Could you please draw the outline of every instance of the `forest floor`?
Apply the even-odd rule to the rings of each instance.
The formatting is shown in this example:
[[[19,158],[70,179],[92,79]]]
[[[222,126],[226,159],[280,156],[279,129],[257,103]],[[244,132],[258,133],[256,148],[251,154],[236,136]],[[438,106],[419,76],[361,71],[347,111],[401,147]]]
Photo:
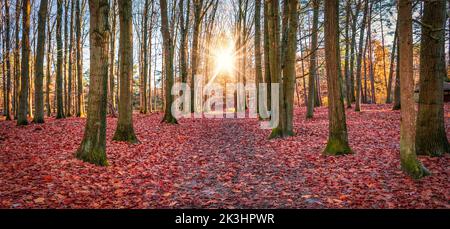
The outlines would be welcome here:
[[[160,124],[162,114],[134,115],[136,133],[141,143],[135,146],[111,141],[117,119],[108,118],[107,143],[108,167],[98,167],[75,159],[74,154],[82,138],[85,120],[78,118],[70,118],[63,120],[48,119],[46,124],[17,127],[14,122],[0,121],[0,208],[450,208],[450,154],[440,158],[419,157],[433,175],[416,182],[400,171],[399,152],[399,133],[400,113],[393,111],[387,105],[365,105],[361,114],[347,109],[347,117],[350,145],[356,154],[339,157],[328,157],[320,155],[326,143],[328,133],[327,108],[317,108],[314,119],[306,121],[304,108],[296,109],[294,123],[296,136],[282,140],[267,140],[270,130],[259,129],[258,121],[251,119],[180,119],[180,125]],[[446,104],[446,129],[450,138],[450,104]]]

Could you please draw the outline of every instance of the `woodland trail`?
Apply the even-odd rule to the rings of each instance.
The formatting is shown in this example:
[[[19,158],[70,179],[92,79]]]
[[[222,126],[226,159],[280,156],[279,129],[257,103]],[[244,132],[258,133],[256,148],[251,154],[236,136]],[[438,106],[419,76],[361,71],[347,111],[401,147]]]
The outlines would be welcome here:
[[[321,155],[327,139],[327,108],[316,109],[314,120],[304,120],[305,109],[296,109],[294,123],[296,136],[285,139],[267,140],[271,130],[261,130],[256,119],[181,119],[179,125],[169,125],[161,123],[161,114],[134,115],[134,127],[141,144],[132,145],[112,141],[117,119],[108,118],[107,145],[108,167],[99,167],[75,159],[74,155],[83,135],[85,119],[71,118],[63,120],[48,119],[44,125],[33,124],[18,128],[13,121],[0,121],[0,208],[449,208],[450,191],[450,154],[440,158],[419,157],[425,166],[431,170],[432,176],[416,181],[409,178],[400,169],[399,158],[399,112],[390,111],[390,107],[382,105],[365,105],[361,113],[346,110],[350,144],[355,154],[342,157],[326,157]],[[450,106],[446,104],[446,130],[450,135]]]

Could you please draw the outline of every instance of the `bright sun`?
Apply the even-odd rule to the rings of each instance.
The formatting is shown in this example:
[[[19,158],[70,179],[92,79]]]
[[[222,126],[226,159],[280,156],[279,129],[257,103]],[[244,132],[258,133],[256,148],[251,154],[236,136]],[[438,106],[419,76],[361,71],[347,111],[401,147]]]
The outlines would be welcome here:
[[[234,53],[232,48],[228,47],[224,48],[220,48],[216,51],[215,56],[216,68],[216,72],[223,72],[232,73],[232,72],[234,68]]]

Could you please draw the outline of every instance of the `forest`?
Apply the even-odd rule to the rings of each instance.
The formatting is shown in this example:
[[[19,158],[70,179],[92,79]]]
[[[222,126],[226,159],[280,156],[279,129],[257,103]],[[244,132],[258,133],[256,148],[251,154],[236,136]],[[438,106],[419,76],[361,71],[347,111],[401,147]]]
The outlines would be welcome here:
[[[0,208],[138,208],[206,208],[211,209],[274,208],[450,208],[450,102],[450,1],[444,0],[106,0],[1,0],[0,8]]]

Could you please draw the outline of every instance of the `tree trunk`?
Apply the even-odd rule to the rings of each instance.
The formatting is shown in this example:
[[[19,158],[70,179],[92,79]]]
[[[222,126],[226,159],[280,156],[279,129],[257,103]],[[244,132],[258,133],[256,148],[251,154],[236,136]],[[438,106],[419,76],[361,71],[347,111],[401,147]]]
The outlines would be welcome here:
[[[22,59],[21,70],[22,76],[21,74],[20,92],[19,105],[17,125],[27,125],[28,123],[27,117],[28,107],[29,80],[29,74],[30,42],[30,13],[31,7],[30,0],[23,0],[22,9],[23,16],[22,35]]]
[[[163,41],[164,55],[166,79],[165,90],[165,99],[166,97],[165,106],[165,113],[162,122],[173,124],[177,124],[177,121],[175,117],[173,117],[171,110],[173,99],[171,92],[172,87],[174,83],[174,77],[173,66],[174,62],[173,60],[174,52],[173,41],[169,30],[169,26],[167,8],[167,4],[166,0],[160,0],[161,16],[161,20],[162,24],[161,28],[163,37]]]
[[[116,107],[115,94],[114,95],[115,85],[115,56],[116,34],[116,12],[117,0],[113,0],[111,11],[112,22],[110,23],[112,24],[111,29],[110,54],[110,63],[108,87],[108,101],[111,113],[114,115]]]
[[[73,101],[72,97],[73,71],[73,53],[74,33],[74,11],[75,1],[72,0],[71,6],[70,21],[70,28],[69,49],[69,53],[68,60],[69,58],[68,65],[68,79],[67,86],[68,84],[67,91],[67,105],[66,116],[68,117],[72,116],[72,101]]]
[[[69,47],[69,43],[68,45],[69,39],[69,30],[68,26],[69,24],[68,20],[69,16],[69,5],[68,0],[64,0],[64,46],[63,51],[64,49],[63,56],[63,104],[63,108],[65,116],[68,111],[68,86],[69,88],[68,81],[68,69],[69,61],[68,63]]]
[[[352,104],[351,91],[351,86],[349,66],[350,65],[349,60],[350,62],[350,37],[349,33],[350,27],[351,7],[351,0],[347,0],[346,7],[346,12],[345,33],[345,51],[344,66],[345,86],[345,90],[344,90],[347,106],[347,108],[351,108]]]
[[[307,113],[306,118],[313,118],[314,109],[315,105],[315,83],[317,76],[317,59],[318,37],[318,24],[319,14],[320,0],[313,0],[312,4],[313,6],[313,22],[311,40],[311,49],[309,69],[308,88],[308,92]]]
[[[190,13],[190,0],[187,1],[186,6],[184,4],[184,0],[181,0],[179,4],[180,10],[180,34],[181,38],[180,45],[180,66],[181,82],[183,83],[187,83],[188,73],[187,58],[188,52],[188,33],[189,29]],[[184,13],[184,8],[186,8],[186,13]]]
[[[48,0],[42,0],[40,4],[38,24],[38,38],[36,58],[35,65],[35,102],[36,108],[34,119],[34,123],[44,123],[44,107],[43,88],[44,66],[44,59],[45,41],[46,37],[45,36],[46,22],[48,7]]]
[[[149,1],[145,0],[143,18],[143,37],[142,46],[143,44],[142,53],[143,62],[142,71],[142,77],[143,75],[142,82],[142,91],[140,95],[142,97],[140,101],[141,101],[141,105],[140,107],[141,113],[146,114],[148,113],[147,98],[147,89],[148,67],[148,42],[148,15]]]
[[[47,22],[48,26],[47,33],[47,60],[46,79],[46,103],[46,111],[47,117],[50,117],[51,115],[50,93],[51,77],[51,59],[52,61],[51,52],[51,38],[52,30],[50,27],[50,13],[48,13],[47,16]]]
[[[367,38],[368,40],[367,44],[368,46],[368,52],[369,72],[369,78],[371,85],[370,84],[371,90],[371,103],[374,104],[376,103],[376,99],[375,82],[374,76],[373,57],[372,37],[372,23],[373,3],[371,3],[369,9],[370,7],[369,11],[368,32]]]
[[[80,0],[76,0],[76,51],[77,61],[76,59],[77,65],[77,107],[76,112],[77,112],[76,116],[79,117],[84,117],[85,115],[84,109],[83,92],[83,77],[82,79],[83,70],[82,61],[83,63],[82,56],[82,47],[81,40],[82,36],[81,31],[81,19]]]
[[[133,143],[137,143],[138,141],[134,131],[133,123],[132,94],[132,85],[133,63],[133,47],[132,2],[125,0],[119,0],[119,14],[120,32],[119,51],[122,57],[120,64],[120,78],[121,87],[119,107],[119,114],[117,128],[113,139],[117,141],[123,141]]]
[[[6,120],[11,120],[11,72],[10,53],[11,49],[10,44],[10,17],[9,4],[9,0],[5,0],[5,40],[4,42],[6,50],[5,49],[6,69],[6,85],[5,106],[5,112]]]
[[[21,72],[20,59],[20,40],[19,36],[20,30],[20,24],[21,8],[22,10],[21,4],[22,0],[16,0],[16,6],[15,24],[15,43],[14,64],[14,91],[13,102],[14,118],[17,119],[19,115],[19,108],[20,85],[21,81],[20,76]]]
[[[108,165],[106,154],[106,119],[107,97],[108,65],[108,55],[110,30],[109,29],[109,7],[108,0],[89,0],[90,18],[90,78],[89,93],[87,117],[85,130],[83,139],[76,155],[81,160],[98,165],[104,166]]]
[[[271,110],[271,81],[270,68],[269,51],[270,48],[269,45],[268,29],[269,31],[268,22],[269,13],[268,10],[268,1],[264,1],[264,32],[263,36],[264,42],[264,81],[267,85],[267,101],[266,105],[268,111]]]
[[[340,155],[352,153],[348,143],[348,138],[344,106],[344,102],[342,96],[342,80],[340,68],[339,39],[339,7],[338,0],[327,0],[325,3],[325,24],[325,52],[327,76],[328,99],[329,133],[329,137],[328,142],[323,154],[328,155]]]
[[[284,17],[288,17],[287,24],[285,25],[286,33],[283,34],[287,37],[282,39],[287,41],[285,51],[285,57],[283,61],[283,81],[282,79],[283,87],[283,98],[280,102],[281,106],[285,107],[281,110],[284,110],[283,118],[284,122],[282,132],[284,137],[290,136],[294,135],[293,125],[294,107],[294,94],[296,82],[296,57],[297,39],[298,17],[298,0],[290,0],[289,4],[285,3],[287,6],[287,10],[284,15]]]
[[[202,13],[203,5],[203,0],[194,0],[194,20],[193,35],[191,53],[191,69],[192,73],[191,78],[191,111],[196,112],[200,112],[194,110],[196,106],[195,107],[194,85],[194,79],[197,74],[198,74],[199,56],[199,51],[198,53],[199,45],[199,38],[201,30]],[[168,73],[167,69],[165,73]]]
[[[363,55],[364,39],[364,33],[366,21],[367,20],[368,4],[369,0],[366,0],[364,8],[363,19],[361,26],[360,36],[359,41],[359,46],[358,50],[359,50],[357,58],[356,77],[356,82],[357,86],[356,91],[356,98],[355,111],[360,113],[361,109],[361,96],[362,86],[361,81],[362,69],[362,59]]]
[[[407,174],[416,179],[420,178],[428,174],[428,172],[417,159],[415,148],[415,123],[416,119],[415,114],[414,90],[413,67],[413,50],[412,27],[412,1],[408,0],[399,0],[399,8],[398,12],[399,28],[400,65],[401,95],[401,101],[402,105],[401,116],[400,141],[400,151],[401,167]]]
[[[388,86],[386,68],[386,55],[385,40],[383,19],[382,10],[382,1],[379,2],[380,16],[380,25],[381,29],[382,47],[382,52],[383,58],[382,56],[383,68],[383,76],[384,82],[386,86],[386,90],[389,90],[390,88]],[[387,92],[386,92],[387,94],[389,93]]]
[[[394,91],[394,101],[393,110],[400,110],[401,108],[401,101],[400,97],[401,93],[400,88],[400,48],[398,42],[399,42],[397,39],[397,54],[396,75]]]
[[[425,1],[424,6],[424,12],[422,20],[422,24],[431,26],[429,27],[422,27],[422,31],[420,65],[420,87],[418,113],[416,131],[416,150],[418,155],[440,156],[449,152],[450,148],[445,129],[443,90],[444,78],[446,77],[445,60],[445,52],[442,45],[445,43],[445,34],[440,30],[446,28],[446,0],[437,0],[435,1]]]
[[[394,67],[395,57],[397,49],[398,37],[398,32],[396,27],[393,43],[393,46],[391,56],[390,66],[390,70],[388,79],[387,90],[387,94],[386,103],[388,104],[392,103],[392,86]]]
[[[267,8],[268,18],[267,20],[268,24],[268,31],[269,55],[270,72],[271,78],[271,83],[278,83],[280,88],[279,91],[279,98],[280,102],[283,102],[283,85],[281,76],[280,43],[280,30],[279,1],[271,1],[267,3],[268,9]],[[284,106],[280,103],[279,108],[275,107],[272,107],[272,118],[274,115],[278,115],[278,126],[273,129],[271,134],[270,134],[269,138],[283,137],[283,125],[285,124],[284,115]]]
[[[355,89],[355,74],[354,70],[355,64],[355,56],[357,28],[358,18],[360,13],[362,2],[362,0],[359,0],[357,5],[356,7],[355,14],[352,16],[354,17],[352,23],[352,38],[351,43],[350,64],[350,92],[351,100],[352,102],[356,102]]]
[[[56,92],[57,110],[56,119],[60,119],[65,117],[64,113],[63,100],[63,53],[62,30],[62,24],[63,4],[63,0],[57,0],[56,34],[57,51],[57,55],[56,78]]]
[[[259,96],[259,86],[262,82],[263,84],[262,65],[261,44],[261,19],[260,21],[261,13],[261,0],[256,0],[255,3],[255,57],[255,73],[256,91],[256,95],[257,101],[256,99],[258,118],[260,113],[261,108],[260,105],[265,105],[265,103],[260,103],[261,98]],[[264,108],[263,106],[262,110],[266,110],[265,106]]]

